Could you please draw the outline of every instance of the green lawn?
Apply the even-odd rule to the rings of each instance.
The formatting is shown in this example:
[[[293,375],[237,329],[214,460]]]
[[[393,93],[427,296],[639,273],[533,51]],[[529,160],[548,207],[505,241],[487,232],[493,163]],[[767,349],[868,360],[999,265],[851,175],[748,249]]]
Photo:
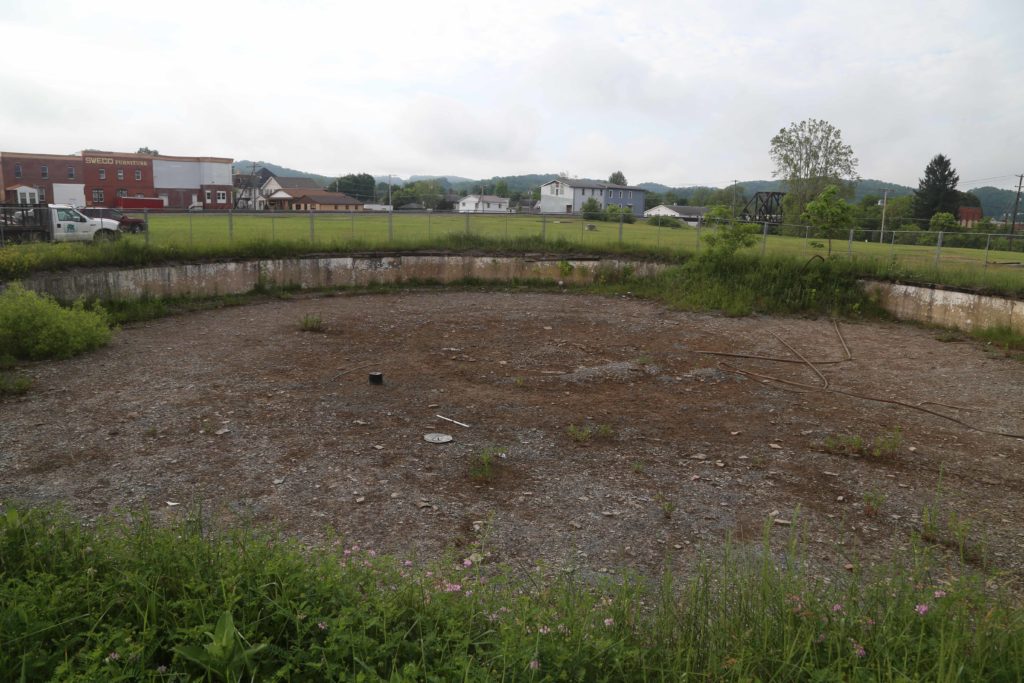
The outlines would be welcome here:
[[[150,217],[150,243],[154,245],[225,245],[256,240],[309,241],[325,246],[356,241],[375,247],[385,247],[422,242],[447,234],[467,234],[496,238],[543,237],[547,240],[561,239],[584,248],[622,243],[646,247],[661,247],[694,251],[698,250],[698,230],[692,227],[666,228],[651,226],[644,222],[623,225],[621,235],[618,223],[536,215],[465,215],[441,213],[394,214],[390,221],[387,214],[316,214],[311,222],[309,214],[238,214],[229,218],[227,214],[195,213],[191,214],[159,214]],[[1016,280],[1024,256],[1021,252],[990,249],[986,254],[984,237],[975,235],[947,235],[941,250],[937,250],[937,233],[897,233],[895,242],[891,241],[893,233],[886,233],[884,243],[877,243],[878,232],[857,231],[853,240],[843,239],[832,240],[832,254],[887,263],[893,261],[912,270],[932,269],[1010,271]],[[807,258],[828,253],[827,240],[808,234],[805,238],[770,234],[762,246],[761,240],[748,251],[781,254]],[[956,246],[968,240],[974,241],[979,247]]]

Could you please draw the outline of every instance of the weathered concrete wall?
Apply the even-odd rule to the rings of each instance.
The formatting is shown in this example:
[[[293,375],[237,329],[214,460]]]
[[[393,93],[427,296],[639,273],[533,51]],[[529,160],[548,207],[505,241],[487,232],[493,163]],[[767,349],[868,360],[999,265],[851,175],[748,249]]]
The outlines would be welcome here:
[[[661,264],[624,261],[613,259],[556,259],[519,256],[444,255],[357,255],[341,257],[319,257],[158,266],[128,269],[93,269],[64,273],[45,273],[35,274],[21,281],[26,288],[50,294],[61,300],[71,301],[80,297],[123,300],[133,300],[145,296],[156,297],[205,296],[246,293],[261,284],[310,288],[363,285],[418,280],[450,282],[471,278],[496,281],[508,281],[514,279],[540,279],[582,283],[591,281],[599,269],[619,271],[627,267],[640,276],[652,275],[665,267]]]
[[[1005,298],[933,288],[882,282],[866,281],[864,285],[869,294],[875,297],[883,308],[899,319],[917,321],[967,331],[998,326],[1010,327],[1017,332],[1024,333],[1024,302]]]

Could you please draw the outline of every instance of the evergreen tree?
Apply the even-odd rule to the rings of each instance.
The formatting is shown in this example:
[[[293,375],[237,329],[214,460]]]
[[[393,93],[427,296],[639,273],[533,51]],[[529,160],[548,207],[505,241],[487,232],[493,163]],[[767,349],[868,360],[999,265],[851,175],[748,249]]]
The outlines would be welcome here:
[[[941,154],[937,154],[926,167],[924,177],[919,182],[919,188],[915,191],[913,203],[914,218],[928,220],[936,213],[945,212],[955,215],[962,195],[956,190],[959,178],[949,159]]]
[[[608,182],[614,185],[620,185],[624,186],[628,185],[626,178],[622,171],[614,171],[610,176]]]

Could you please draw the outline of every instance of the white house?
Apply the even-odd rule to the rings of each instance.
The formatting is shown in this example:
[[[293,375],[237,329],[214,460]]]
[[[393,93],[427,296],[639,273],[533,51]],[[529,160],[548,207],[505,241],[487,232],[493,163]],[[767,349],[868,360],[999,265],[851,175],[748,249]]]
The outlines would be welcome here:
[[[602,211],[612,205],[616,205],[624,209],[628,208],[633,214],[639,216],[644,211],[646,190],[632,186],[622,186],[604,182],[563,178],[558,178],[541,185],[540,207],[542,213],[579,213],[584,203],[592,198],[596,200]]]
[[[698,224],[707,210],[706,207],[678,205],[666,205],[662,204],[645,211],[643,214],[646,218],[657,216],[665,216],[675,218],[692,225]]]
[[[509,199],[490,195],[470,195],[460,199],[457,205],[457,212],[504,213],[509,211]]]

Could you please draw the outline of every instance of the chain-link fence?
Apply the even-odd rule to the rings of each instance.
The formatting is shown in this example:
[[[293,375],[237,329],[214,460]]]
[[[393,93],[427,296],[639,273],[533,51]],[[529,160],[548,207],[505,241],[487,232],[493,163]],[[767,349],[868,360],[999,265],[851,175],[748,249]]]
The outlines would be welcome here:
[[[719,228],[714,225],[661,226],[637,218],[635,222],[590,220],[571,214],[462,213],[441,212],[160,212],[146,213],[149,230],[143,235],[130,237],[159,245],[221,246],[257,241],[310,242],[324,247],[359,244],[368,248],[388,248],[428,246],[447,235],[470,235],[498,239],[530,238],[579,244],[580,248],[614,244],[702,251],[705,236]],[[1024,236],[985,233],[855,229],[831,236],[811,226],[766,224],[757,227],[759,238],[753,249],[765,254],[786,254],[810,257],[815,255],[873,259],[918,267],[1016,268],[1024,264]]]

